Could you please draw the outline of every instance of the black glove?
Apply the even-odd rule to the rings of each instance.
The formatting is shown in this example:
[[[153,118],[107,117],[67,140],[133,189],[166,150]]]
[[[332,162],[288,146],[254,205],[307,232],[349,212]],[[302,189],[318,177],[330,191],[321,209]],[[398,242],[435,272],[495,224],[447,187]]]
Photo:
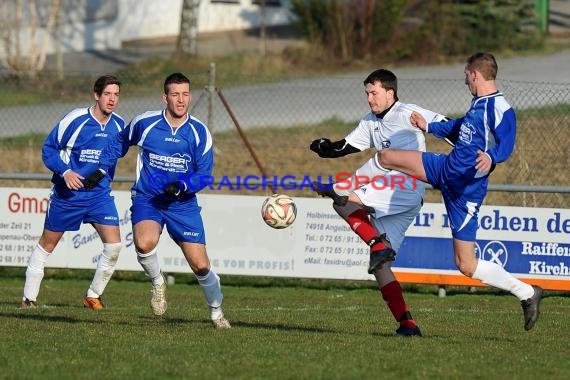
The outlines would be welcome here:
[[[164,190],[164,194],[165,194],[176,199],[180,199],[183,194],[187,191],[187,186],[185,182],[181,181],[175,181],[170,183],[166,186]]]
[[[105,176],[105,172],[100,169],[99,169],[89,175],[85,178],[83,179],[83,183],[84,187],[86,190],[90,190],[94,188]]]
[[[330,140],[326,138],[319,138],[321,139],[314,140],[310,145],[310,149],[316,153],[321,157],[325,157],[325,152],[329,149],[332,144],[331,140]]]

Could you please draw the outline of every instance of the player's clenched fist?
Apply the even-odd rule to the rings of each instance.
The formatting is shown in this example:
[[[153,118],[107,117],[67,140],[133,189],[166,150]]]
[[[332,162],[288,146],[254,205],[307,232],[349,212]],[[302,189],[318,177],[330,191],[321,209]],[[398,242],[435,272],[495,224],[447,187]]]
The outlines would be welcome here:
[[[62,176],[65,182],[67,187],[72,190],[78,190],[82,187],[83,187],[82,183],[83,177],[77,173],[70,169],[68,169]]]
[[[412,125],[424,131],[426,131],[427,127],[427,123],[423,116],[419,113],[415,111],[411,113],[410,120],[410,121]]]
[[[310,149],[316,153],[321,157],[325,157],[325,152],[327,152],[330,147],[332,143],[329,139],[325,138],[319,138],[321,139],[314,140],[310,145]]]
[[[185,182],[181,181],[175,181],[170,183],[169,183],[164,190],[165,194],[176,199],[180,199],[183,194],[187,191],[187,186]]]
[[[86,177],[83,181],[83,185],[86,190],[90,190],[94,188],[105,176],[105,172],[104,172],[100,169],[97,170]]]

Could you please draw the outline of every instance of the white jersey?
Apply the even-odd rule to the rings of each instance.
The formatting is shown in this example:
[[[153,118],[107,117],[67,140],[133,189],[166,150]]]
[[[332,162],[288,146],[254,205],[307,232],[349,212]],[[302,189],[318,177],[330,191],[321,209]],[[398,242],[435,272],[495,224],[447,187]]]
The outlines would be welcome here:
[[[409,150],[426,151],[425,139],[424,134],[419,128],[413,126],[410,121],[411,114],[415,111],[421,114],[428,122],[445,120],[446,116],[422,108],[413,104],[407,104],[396,101],[386,114],[380,117],[370,112],[363,117],[356,128],[344,138],[347,143],[362,151],[371,148],[379,151],[386,148]],[[356,171],[356,175],[368,176],[371,180],[375,175],[390,177],[398,176],[398,183],[404,179],[403,186],[409,190],[419,190],[423,195],[424,187],[423,182],[410,178],[404,174],[394,170],[387,172],[380,169],[376,154],[369,161]]]
[[[424,151],[426,150],[424,134],[421,130],[413,126],[410,121],[411,113],[415,111],[421,114],[428,122],[445,120],[445,116],[422,108],[413,104],[407,104],[396,101],[382,119],[370,112],[364,116],[356,128],[345,138],[348,143],[362,151],[366,149],[373,148],[379,151],[385,148],[389,148]]]
[[[371,220],[377,231],[382,231],[390,242],[392,248],[397,252],[402,244],[406,231],[422,207],[422,200],[425,189],[423,182],[395,170],[389,171],[382,170],[377,161],[377,156],[375,153],[363,166],[356,170],[355,175],[370,178],[370,182],[357,188],[354,192],[365,205],[374,209]],[[426,120],[433,121],[446,120],[444,116],[412,104],[405,104],[397,101],[387,112],[379,117],[371,112],[365,115],[357,126],[345,139],[347,143],[362,151],[371,148],[378,151],[387,148],[422,151],[426,150],[424,133],[419,129],[411,125],[410,118],[413,111],[420,113]]]

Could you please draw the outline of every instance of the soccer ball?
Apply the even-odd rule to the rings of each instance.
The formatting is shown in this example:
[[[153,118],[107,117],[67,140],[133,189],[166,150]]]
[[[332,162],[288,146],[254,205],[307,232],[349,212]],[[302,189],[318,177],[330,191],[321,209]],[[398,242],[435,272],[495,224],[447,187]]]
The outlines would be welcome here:
[[[274,194],[266,198],[261,207],[261,216],[265,223],[269,226],[276,229],[282,229],[288,227],[295,221],[297,212],[296,206],[293,200],[290,196],[282,194]]]

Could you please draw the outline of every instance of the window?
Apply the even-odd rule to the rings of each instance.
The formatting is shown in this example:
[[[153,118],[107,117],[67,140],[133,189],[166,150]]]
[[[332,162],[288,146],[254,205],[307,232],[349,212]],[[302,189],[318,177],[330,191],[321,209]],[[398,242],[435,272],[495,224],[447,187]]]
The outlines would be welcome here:
[[[266,7],[267,6],[280,6],[282,5],[280,0],[265,0]],[[261,0],[252,0],[252,4],[257,5],[261,5]]]

